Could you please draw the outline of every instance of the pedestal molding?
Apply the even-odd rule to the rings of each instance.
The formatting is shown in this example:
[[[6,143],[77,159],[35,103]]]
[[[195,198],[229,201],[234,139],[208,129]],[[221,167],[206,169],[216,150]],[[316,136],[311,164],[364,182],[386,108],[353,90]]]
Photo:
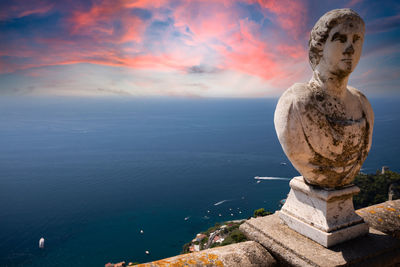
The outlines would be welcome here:
[[[290,191],[284,205],[279,213],[280,219],[292,229],[322,245],[328,247],[368,233],[368,226],[360,216],[355,213],[352,199],[353,195],[359,193],[359,188],[353,185],[345,188],[334,190],[328,190],[307,184],[301,175],[293,178],[290,183],[291,190]]]

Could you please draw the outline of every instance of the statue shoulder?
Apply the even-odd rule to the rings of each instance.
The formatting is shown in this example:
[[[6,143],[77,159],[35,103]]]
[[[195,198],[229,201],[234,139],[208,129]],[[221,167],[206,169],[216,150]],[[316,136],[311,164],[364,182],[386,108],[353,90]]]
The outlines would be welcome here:
[[[308,98],[311,91],[310,91],[307,83],[295,83],[285,91],[282,95],[279,100],[278,105],[283,104],[287,105],[288,104],[296,104],[299,102],[303,101]]]
[[[293,153],[298,154],[297,151],[307,151],[308,146],[304,138],[301,116],[302,107],[307,103],[307,99],[310,95],[310,89],[306,83],[295,83],[283,93],[278,102],[274,115],[274,122],[276,133],[286,155],[290,155]]]
[[[289,94],[297,98],[307,95],[310,91],[307,83],[296,83],[294,84],[286,90],[284,94]]]
[[[360,102],[362,108],[369,120],[370,121],[373,123],[374,119],[374,115],[372,107],[369,101],[365,95],[362,92],[355,88],[351,86],[347,86],[348,90],[353,96],[357,97]]]
[[[310,91],[306,83],[296,83],[289,88],[283,93],[278,102],[276,108],[275,112],[274,117],[275,126],[277,131],[278,132],[282,131],[287,128],[287,124],[288,124],[299,123],[298,118],[299,110],[299,106],[302,106]]]

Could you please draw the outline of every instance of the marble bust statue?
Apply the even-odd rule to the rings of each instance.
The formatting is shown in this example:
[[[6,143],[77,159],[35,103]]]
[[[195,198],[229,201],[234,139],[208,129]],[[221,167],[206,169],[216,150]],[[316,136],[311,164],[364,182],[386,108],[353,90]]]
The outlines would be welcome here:
[[[365,29],[364,21],[357,13],[350,9],[335,9],[322,16],[312,29],[309,44],[309,60],[314,73],[309,83],[296,83],[284,92],[277,105],[274,120],[277,135],[285,153],[295,168],[301,173],[306,183],[329,189],[334,188],[338,189],[350,184],[360,169],[371,147],[374,116],[370,103],[362,93],[353,87],[347,85],[349,76],[355,68],[361,55]]]

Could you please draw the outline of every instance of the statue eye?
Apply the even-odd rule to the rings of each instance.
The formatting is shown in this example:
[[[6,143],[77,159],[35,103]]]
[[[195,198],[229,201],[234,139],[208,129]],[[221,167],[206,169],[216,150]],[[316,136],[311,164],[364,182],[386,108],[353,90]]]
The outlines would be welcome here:
[[[340,41],[341,43],[345,43],[347,40],[347,36],[343,34],[341,34],[338,32],[336,32],[332,37],[331,41]]]
[[[353,43],[354,43],[362,38],[358,35],[354,35],[353,38]]]

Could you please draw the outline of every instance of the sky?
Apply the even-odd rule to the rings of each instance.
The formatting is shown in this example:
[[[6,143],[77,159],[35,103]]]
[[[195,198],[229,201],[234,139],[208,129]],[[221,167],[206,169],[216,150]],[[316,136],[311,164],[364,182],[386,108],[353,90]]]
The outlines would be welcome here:
[[[400,2],[396,0],[375,1],[357,0],[320,1],[316,0],[149,0],[0,0],[0,95],[74,96],[79,97],[114,96],[139,97],[182,97],[195,98],[218,97],[250,98],[277,97],[295,82],[307,82],[313,73],[308,62],[308,45],[309,33],[316,21],[327,11],[338,8],[350,8],[359,13],[366,23],[366,33],[362,56],[356,70],[352,73],[349,83],[369,96],[400,96]]]

